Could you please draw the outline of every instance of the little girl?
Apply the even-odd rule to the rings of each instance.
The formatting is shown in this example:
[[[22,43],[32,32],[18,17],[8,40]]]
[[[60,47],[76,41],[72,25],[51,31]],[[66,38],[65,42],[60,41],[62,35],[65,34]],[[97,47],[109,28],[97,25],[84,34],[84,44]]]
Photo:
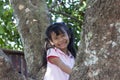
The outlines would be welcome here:
[[[66,23],[55,23],[51,25],[46,29],[46,40],[45,51],[43,59],[44,67],[45,65],[47,69],[46,70],[45,77],[44,75],[44,80],[69,80],[69,75],[71,74],[73,66],[74,66],[75,61],[76,53],[74,45],[74,39],[72,31],[64,24]]]

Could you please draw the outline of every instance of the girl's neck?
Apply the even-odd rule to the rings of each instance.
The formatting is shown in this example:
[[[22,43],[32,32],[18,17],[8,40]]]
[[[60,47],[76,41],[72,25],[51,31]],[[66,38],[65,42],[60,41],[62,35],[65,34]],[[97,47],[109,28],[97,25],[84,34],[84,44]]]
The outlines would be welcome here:
[[[69,55],[69,50],[67,49],[59,49],[62,51],[67,55]]]

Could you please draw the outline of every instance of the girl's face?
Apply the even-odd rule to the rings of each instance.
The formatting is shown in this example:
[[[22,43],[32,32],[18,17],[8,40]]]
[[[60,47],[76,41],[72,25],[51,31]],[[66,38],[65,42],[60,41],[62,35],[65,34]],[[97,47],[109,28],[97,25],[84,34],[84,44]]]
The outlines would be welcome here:
[[[59,33],[61,34],[58,35],[54,32],[51,33],[51,40],[52,38],[51,42],[50,40],[51,44],[60,49],[63,51],[66,51],[67,49],[67,47],[69,43],[69,37],[66,31],[64,29],[62,34],[62,32]]]

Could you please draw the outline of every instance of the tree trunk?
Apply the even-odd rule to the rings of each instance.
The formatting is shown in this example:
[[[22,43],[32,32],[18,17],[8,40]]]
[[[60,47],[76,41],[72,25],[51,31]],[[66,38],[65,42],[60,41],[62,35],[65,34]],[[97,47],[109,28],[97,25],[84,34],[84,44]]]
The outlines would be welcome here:
[[[120,9],[120,0],[89,0],[88,3],[89,3],[87,8],[85,16],[85,20],[84,24],[82,28],[82,37],[81,44],[79,50],[76,64],[70,80],[119,80],[120,78]]]
[[[25,80],[27,79],[23,76],[25,75],[21,75],[16,71],[14,70],[12,65],[11,61],[4,52],[0,49],[0,80]]]
[[[28,77],[30,77],[32,79],[38,80],[42,80],[42,69],[40,69],[41,61],[41,55],[43,52],[44,38],[45,28],[49,25],[48,12],[47,6],[45,0],[10,0],[11,3],[14,9],[15,14],[14,14],[16,18],[18,26],[18,29],[20,36],[21,37],[24,48],[25,58],[27,63],[28,73]]]

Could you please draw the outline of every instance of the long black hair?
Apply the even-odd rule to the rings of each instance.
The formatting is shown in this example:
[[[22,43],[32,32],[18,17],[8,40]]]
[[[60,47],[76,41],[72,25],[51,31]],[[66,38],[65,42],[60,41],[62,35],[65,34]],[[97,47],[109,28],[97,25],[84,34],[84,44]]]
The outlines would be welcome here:
[[[68,45],[68,49],[74,57],[75,59],[76,57],[76,51],[74,43],[74,38],[75,40],[72,29],[67,27],[65,23],[63,22],[59,22],[57,23],[51,24],[46,30],[45,34],[46,34],[45,42],[45,46],[43,56],[43,60],[42,61],[43,65],[42,66],[46,67],[47,63],[47,58],[46,60],[47,51],[46,53],[47,49],[48,49],[52,47],[54,47],[54,46],[50,44],[49,40],[53,40],[51,38],[51,33],[53,32],[57,34],[55,35],[59,35],[60,33],[64,33],[63,29],[66,31],[69,37],[70,41]]]

